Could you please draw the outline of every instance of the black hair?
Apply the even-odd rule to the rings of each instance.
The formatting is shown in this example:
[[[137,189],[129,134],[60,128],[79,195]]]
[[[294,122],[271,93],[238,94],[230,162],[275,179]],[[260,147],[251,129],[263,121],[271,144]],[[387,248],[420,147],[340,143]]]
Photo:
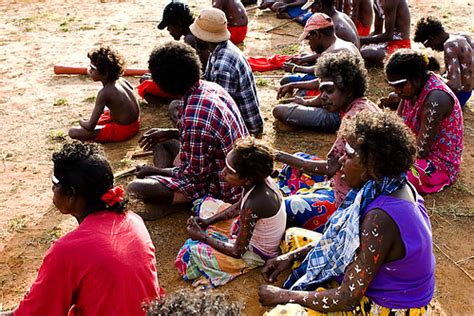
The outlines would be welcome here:
[[[406,79],[423,78],[427,77],[429,68],[430,62],[429,58],[421,53],[415,51],[410,49],[401,49],[392,54],[385,66],[385,71],[386,75],[396,75]]]
[[[152,52],[149,58],[149,69],[152,75],[153,81],[165,91],[171,95],[180,96],[184,95],[189,89],[199,81],[201,74],[201,63],[195,49],[188,45],[177,41],[171,41],[163,44],[155,48]]]
[[[395,177],[408,170],[414,164],[416,157],[416,144],[414,134],[393,111],[387,110],[380,112],[376,112],[365,110],[358,113],[345,123],[341,129],[340,135],[354,146],[354,148],[359,155],[361,164],[366,165],[368,169],[377,180],[381,180],[384,176]]]
[[[427,16],[429,17],[424,17],[419,20],[416,25],[415,30],[414,41],[422,43],[429,39],[429,37],[433,38],[434,37],[445,32],[441,22],[436,18],[432,16]]]
[[[54,164],[54,176],[58,179],[59,183],[69,194],[82,196],[88,204],[89,208],[86,215],[92,213],[108,209],[120,213],[124,211],[127,200],[125,200],[112,206],[107,205],[102,199],[102,196],[112,188],[114,184],[114,176],[110,165],[105,157],[101,147],[94,143],[84,143],[77,141],[64,144],[62,149],[52,154],[52,160]]]
[[[314,3],[320,2],[319,3],[324,7],[331,7],[335,6],[335,0],[319,0]]]
[[[365,95],[368,86],[367,73],[364,63],[361,59],[354,55],[347,52],[340,52],[333,54],[323,54],[318,60],[315,71],[316,76],[320,78],[331,78],[338,89],[346,93],[350,91],[352,92],[354,99],[362,97]]]
[[[236,158],[233,166],[240,178],[249,178],[255,182],[264,180],[264,179],[273,174],[274,155],[273,150],[271,147],[261,140],[250,137],[246,137],[237,140],[232,147]]]
[[[125,58],[114,49],[110,47],[102,47],[91,50],[87,55],[93,65],[97,67],[97,69],[101,74],[106,75],[108,80],[111,81],[117,80],[121,76],[122,76],[126,66],[126,62]]]

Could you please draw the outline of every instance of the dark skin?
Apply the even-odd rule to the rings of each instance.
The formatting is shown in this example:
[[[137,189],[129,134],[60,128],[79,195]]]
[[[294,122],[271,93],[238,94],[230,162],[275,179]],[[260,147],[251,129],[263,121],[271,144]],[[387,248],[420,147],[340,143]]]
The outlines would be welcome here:
[[[425,158],[429,155],[432,144],[439,131],[439,128],[443,120],[451,114],[454,106],[454,101],[446,92],[439,90],[433,90],[428,95],[423,104],[421,113],[422,113],[420,130],[416,138],[418,153],[418,158]],[[401,115],[404,104],[403,100],[410,100],[415,103],[416,98],[421,92],[428,78],[426,77],[409,79],[405,84],[393,86],[394,92],[403,99],[398,108],[397,113]],[[395,75],[387,75],[387,79],[391,81],[403,79]]]
[[[394,39],[394,35],[398,33],[399,39],[410,39],[410,13],[406,0],[375,0],[374,7],[375,11],[374,32],[369,36],[359,38],[362,45],[381,43],[385,43]],[[361,49],[361,53],[365,60],[366,60],[372,64],[381,64],[385,57],[386,49],[384,48],[365,47]]]
[[[345,13],[351,18],[353,22],[360,21],[365,28],[371,26],[373,19],[373,5],[371,0],[339,0],[335,2],[337,10]]]
[[[397,226],[390,216],[381,209],[373,209],[362,220],[360,231],[360,246],[356,253],[354,260],[346,269],[342,284],[334,289],[319,291],[294,291],[286,290],[270,285],[262,285],[259,290],[260,302],[264,305],[275,305],[293,302],[316,311],[323,312],[349,311],[360,302],[371,282],[383,263],[391,262],[403,258],[405,254],[405,248]],[[300,260],[305,257],[313,245],[310,244],[285,255],[269,260],[262,270],[263,278],[270,282],[274,282],[280,272],[289,268],[293,260]],[[367,168],[360,161],[357,154],[350,155],[346,153],[341,159],[346,182],[352,187],[359,187],[372,176]],[[410,186],[406,185],[390,196],[411,202],[415,202],[415,195]]]
[[[227,20],[229,26],[246,26],[248,23],[248,18],[246,10],[244,6],[240,0],[213,0],[212,5],[213,7],[221,10],[225,13]]]
[[[109,108],[111,117],[114,122],[121,125],[127,125],[136,121],[139,116],[139,109],[138,102],[135,98],[132,85],[122,77],[116,80],[110,80],[107,74],[102,74],[92,65],[89,69],[89,74],[94,81],[99,81],[103,84],[103,88],[97,94],[95,105],[89,120],[81,119],[79,122],[80,127],[74,127],[69,130],[69,136],[74,139],[84,140],[83,141],[95,139],[99,133],[101,127],[96,125],[106,106]]]
[[[284,163],[301,170],[301,171],[310,175],[322,175],[331,178],[340,169],[341,165],[339,162],[338,158],[331,155],[325,161],[323,160],[316,161],[300,158],[284,152],[278,151],[275,156],[275,160]],[[352,92],[346,92],[339,89],[334,85],[324,85],[321,89],[321,94],[313,100],[303,100],[308,102],[312,101],[313,103],[307,105],[312,106],[316,106],[320,104],[327,110],[331,112],[344,112],[354,99]],[[325,82],[332,81],[334,78],[321,78],[321,82]]]
[[[320,1],[317,1],[312,5],[311,10],[313,13],[320,12],[325,14],[329,16],[333,21],[335,29],[336,35],[343,40],[353,43],[358,49],[361,44],[359,37],[356,26],[349,16],[343,12],[337,11],[335,5],[331,6],[327,6],[323,5]]]
[[[283,19],[292,19],[290,15],[285,11],[289,9],[290,8],[294,7],[303,6],[306,2],[306,0],[287,0],[277,1],[267,0],[263,0],[260,5],[258,9],[264,10],[262,9],[270,8],[272,11],[277,13],[277,17]],[[298,19],[298,16],[297,18],[294,19]]]
[[[241,209],[241,200],[224,210],[224,211],[206,219],[192,217],[188,219],[187,226],[187,230],[190,238],[206,243],[218,251],[226,255],[236,258],[241,258],[243,254],[247,251],[256,224],[259,219],[266,218],[276,215],[280,208],[282,202],[277,194],[265,184],[265,179],[258,179],[242,178],[236,173],[227,167],[224,171],[224,176],[226,181],[233,186],[242,186],[244,189],[243,196],[254,187],[252,192],[244,204]],[[206,234],[205,229],[212,224],[237,217],[240,214],[240,229],[235,243],[222,242]],[[236,157],[235,152],[231,151],[227,156],[229,164],[233,167]]]

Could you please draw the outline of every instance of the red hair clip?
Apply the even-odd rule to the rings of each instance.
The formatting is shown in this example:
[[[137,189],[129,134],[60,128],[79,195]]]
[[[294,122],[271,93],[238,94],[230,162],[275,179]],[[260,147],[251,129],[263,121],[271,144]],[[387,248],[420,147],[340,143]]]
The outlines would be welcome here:
[[[119,185],[121,186],[116,186],[112,188],[103,195],[101,199],[107,204],[107,205],[112,206],[119,202],[123,201],[124,191],[123,186]]]

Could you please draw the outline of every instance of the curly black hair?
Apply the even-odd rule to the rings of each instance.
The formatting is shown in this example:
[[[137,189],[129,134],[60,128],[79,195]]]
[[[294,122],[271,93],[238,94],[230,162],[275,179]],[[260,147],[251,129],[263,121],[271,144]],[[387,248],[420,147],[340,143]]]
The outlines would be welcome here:
[[[163,44],[155,48],[152,52],[149,58],[149,69],[152,75],[152,80],[166,92],[172,95],[179,96],[183,95],[195,84],[199,81],[201,74],[201,63],[195,49],[188,45],[177,41],[171,41]]]
[[[445,32],[441,22],[437,18],[432,16],[427,16],[429,17],[424,17],[420,19],[417,23],[415,28],[415,32],[414,41],[417,42],[422,43],[429,39],[428,37],[434,37]]]
[[[236,156],[236,161],[233,166],[241,178],[248,178],[255,182],[263,180],[269,176],[273,176],[274,152],[272,148],[263,141],[252,137],[239,138],[234,144],[233,149]]]
[[[368,87],[367,72],[363,61],[356,56],[347,52],[341,52],[333,54],[323,54],[318,60],[315,71],[318,78],[331,78],[338,89],[346,93],[352,92],[354,99],[363,97]]]
[[[110,47],[100,47],[90,51],[87,55],[93,65],[97,67],[97,69],[101,74],[106,75],[108,80],[111,81],[117,80],[119,77],[123,75],[126,66],[126,62],[125,58],[114,49]]]
[[[431,62],[429,58],[421,53],[410,49],[400,49],[391,55],[385,66],[385,73],[388,75],[394,75],[399,76],[406,79],[423,78],[428,76],[428,70],[431,68],[430,63]]]
[[[416,143],[414,134],[393,111],[386,110],[382,112],[376,112],[365,110],[358,113],[345,123],[340,132],[342,137],[353,145],[360,158],[361,164],[367,166],[369,173],[379,180],[386,176],[391,177],[395,177],[408,170],[415,161],[416,157]]]
[[[172,315],[182,315],[199,316],[204,315],[229,316],[240,315],[240,307],[238,304],[229,302],[228,298],[225,294],[219,293],[214,293],[210,291],[201,291],[179,290],[166,296],[166,300],[153,300],[152,302],[142,304],[147,316],[156,316],[161,315],[165,316]]]
[[[52,158],[54,165],[54,176],[59,180],[59,184],[68,192],[81,196],[87,201],[89,207],[87,214],[107,209],[118,213],[123,212],[127,201],[125,200],[112,206],[108,205],[100,198],[114,186],[114,176],[111,167],[106,158],[103,151],[99,145],[94,143],[84,143],[77,141],[72,142],[64,144],[60,151],[53,153]]]
[[[335,6],[335,0],[319,0],[316,2],[315,3],[319,2],[322,6],[326,7],[330,7]]]

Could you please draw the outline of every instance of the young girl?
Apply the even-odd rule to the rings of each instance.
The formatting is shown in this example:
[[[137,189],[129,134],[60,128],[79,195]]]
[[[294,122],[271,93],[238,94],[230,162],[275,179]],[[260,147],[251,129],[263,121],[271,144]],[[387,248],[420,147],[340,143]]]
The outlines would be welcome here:
[[[63,146],[62,150],[53,154],[54,170],[52,178],[53,202],[60,212],[74,216],[79,223],[79,227],[56,241],[47,252],[38,273],[38,277],[13,314],[18,315],[146,315],[141,306],[143,301],[156,298],[163,294],[158,283],[156,269],[155,250],[145,225],[139,216],[130,211],[124,211],[123,188],[113,186],[114,177],[110,166],[97,145],[74,142]]]
[[[121,77],[125,68],[125,60],[118,52],[108,47],[101,47],[88,53],[88,56],[91,62],[89,69],[89,73],[93,81],[101,81],[104,87],[98,92],[94,108],[89,120],[80,119],[79,123],[80,127],[74,127],[69,130],[69,136],[74,139],[83,140],[93,140],[97,142],[119,142],[127,140],[134,136],[139,130],[139,106],[133,92],[133,88],[130,83]]]
[[[200,278],[195,284],[209,283],[214,287],[224,284],[256,267],[264,264],[266,260],[275,257],[279,254],[279,244],[285,230],[286,214],[282,198],[276,186],[269,178],[273,171],[273,158],[272,151],[260,141],[253,138],[239,139],[227,156],[224,172],[225,181],[234,186],[243,188],[243,198],[233,205],[227,204],[211,198],[205,198],[198,210],[199,217],[191,217],[188,221],[188,232],[191,238],[187,240],[179,252],[175,263],[178,270],[185,280],[192,280]]]

